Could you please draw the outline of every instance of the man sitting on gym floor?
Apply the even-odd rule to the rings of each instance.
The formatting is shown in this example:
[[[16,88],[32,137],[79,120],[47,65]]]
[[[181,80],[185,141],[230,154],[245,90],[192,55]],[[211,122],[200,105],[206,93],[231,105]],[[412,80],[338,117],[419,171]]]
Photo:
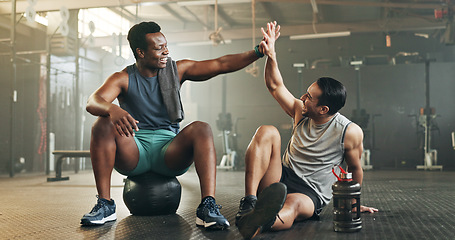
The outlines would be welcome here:
[[[90,213],[84,215],[81,220],[82,225],[94,225],[116,220],[115,204],[110,195],[111,174],[114,168],[122,174],[129,176],[137,175],[150,171],[169,176],[177,176],[185,173],[194,161],[199,180],[202,200],[196,211],[196,224],[211,229],[224,229],[229,227],[229,222],[220,212],[214,198],[216,182],[216,160],[214,143],[211,128],[206,122],[194,121],[179,132],[179,123],[183,118],[183,111],[179,93],[181,85],[187,80],[194,81],[204,81],[220,74],[236,71],[245,67],[264,55],[257,49],[238,54],[226,55],[215,59],[202,61],[182,60],[176,62],[170,59],[165,36],[160,31],[160,26],[154,22],[143,22],[133,26],[128,33],[128,40],[137,62],[110,76],[89,98],[86,108],[92,115],[99,116],[93,126],[90,147],[91,157],[98,195],[97,203]],[[111,103],[117,98],[121,106]]]
[[[245,159],[245,197],[241,199],[239,210],[236,216],[236,223],[241,234],[247,239],[252,238],[262,231],[289,229],[295,221],[299,221],[318,216],[324,206],[329,203],[332,196],[331,186],[336,180],[332,172],[333,167],[340,164],[345,160],[354,180],[362,184],[363,172],[361,167],[360,158],[363,148],[363,133],[360,127],[337,112],[345,105],[346,93],[345,87],[335,79],[324,77],[311,84],[306,93],[299,99],[295,98],[284,85],[277,63],[275,49],[275,41],[279,36],[279,26],[274,22],[267,24],[267,31],[262,30],[264,38],[259,46],[267,57],[265,69],[265,81],[267,88],[283,109],[293,120],[294,125],[291,139],[282,160],[280,156],[281,140],[278,130],[272,126],[261,126],[254,135],[247,149]],[[369,207],[361,206],[361,211],[374,212],[379,210]]]

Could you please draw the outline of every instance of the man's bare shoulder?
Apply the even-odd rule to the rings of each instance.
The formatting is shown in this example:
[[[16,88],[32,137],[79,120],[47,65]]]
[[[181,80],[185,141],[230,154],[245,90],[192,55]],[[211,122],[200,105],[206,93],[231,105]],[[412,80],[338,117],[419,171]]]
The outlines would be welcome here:
[[[363,142],[363,130],[357,124],[352,122],[353,123],[349,124],[346,130],[345,135],[344,144],[346,149],[354,148]]]
[[[123,69],[123,70],[116,72],[111,75],[111,77],[118,78],[128,78],[128,72],[126,68]]]
[[[122,86],[126,86],[123,84],[128,84],[128,73],[126,69],[126,68],[118,72],[116,72],[111,75],[107,78],[106,82],[111,82],[109,83],[117,85]]]
[[[179,59],[181,60],[177,60],[176,63],[177,67],[179,71],[184,70],[185,70],[193,65],[196,61],[188,59]]]

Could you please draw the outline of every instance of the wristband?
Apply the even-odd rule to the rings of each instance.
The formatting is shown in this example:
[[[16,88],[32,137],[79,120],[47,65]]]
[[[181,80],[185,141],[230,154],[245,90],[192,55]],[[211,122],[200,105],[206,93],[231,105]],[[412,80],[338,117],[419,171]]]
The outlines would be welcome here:
[[[254,48],[255,54],[258,55],[256,56],[260,58],[264,57],[264,54],[259,51],[259,45],[256,45]]]

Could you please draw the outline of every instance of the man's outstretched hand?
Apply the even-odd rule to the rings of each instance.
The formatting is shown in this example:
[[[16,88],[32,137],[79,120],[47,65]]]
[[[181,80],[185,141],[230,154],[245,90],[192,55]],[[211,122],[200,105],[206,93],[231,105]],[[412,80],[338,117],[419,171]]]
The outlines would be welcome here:
[[[363,212],[367,212],[371,213],[378,212],[378,209],[372,207],[362,206],[361,204],[360,209],[360,211]]]

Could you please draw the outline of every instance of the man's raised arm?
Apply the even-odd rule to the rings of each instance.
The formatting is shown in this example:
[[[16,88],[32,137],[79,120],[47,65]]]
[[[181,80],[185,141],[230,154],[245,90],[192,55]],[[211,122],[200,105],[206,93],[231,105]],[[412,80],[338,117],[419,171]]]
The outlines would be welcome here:
[[[269,91],[272,95],[278,102],[284,111],[295,120],[296,118],[296,113],[301,113],[302,105],[302,101],[294,97],[290,92],[285,86],[280,71],[278,67],[278,63],[276,58],[275,45],[275,40],[280,36],[279,30],[280,26],[275,22],[267,23],[267,30],[261,29],[263,34],[264,38],[260,45],[260,47],[263,51],[266,56],[267,54],[267,59],[265,67],[265,83]]]

